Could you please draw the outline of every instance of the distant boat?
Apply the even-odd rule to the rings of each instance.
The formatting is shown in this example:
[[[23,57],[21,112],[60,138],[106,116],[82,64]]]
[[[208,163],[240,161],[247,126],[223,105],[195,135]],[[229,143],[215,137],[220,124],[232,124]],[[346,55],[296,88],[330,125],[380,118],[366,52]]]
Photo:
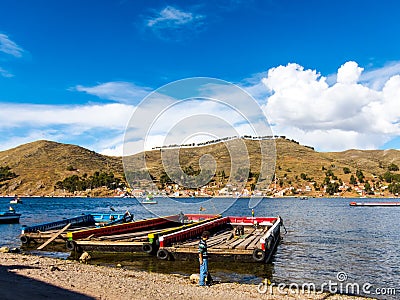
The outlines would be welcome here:
[[[308,200],[308,197],[304,196],[299,198],[301,199],[299,200]]]
[[[22,201],[17,195],[14,199],[10,200],[10,204],[22,204]]]
[[[154,197],[151,195],[147,195],[145,199],[141,201],[143,202],[140,203],[145,204],[156,204],[158,203],[155,199],[154,201]]]
[[[19,223],[19,221],[21,214],[15,212],[15,211],[11,206],[8,212],[0,212],[0,223],[3,224]]]
[[[399,206],[400,208],[400,202],[350,202],[349,205],[352,206]]]

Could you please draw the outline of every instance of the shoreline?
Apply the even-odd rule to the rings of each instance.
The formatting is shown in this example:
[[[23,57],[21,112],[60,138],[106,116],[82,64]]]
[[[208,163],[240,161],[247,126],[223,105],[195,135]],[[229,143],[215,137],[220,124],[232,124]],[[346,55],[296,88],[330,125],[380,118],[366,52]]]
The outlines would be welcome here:
[[[262,198],[269,199],[289,199],[304,198],[313,199],[399,199],[400,201],[400,196],[380,196],[376,195],[372,196],[362,196],[358,197],[352,196],[309,196],[305,195],[293,196],[282,196],[278,197],[270,196],[239,196],[241,197],[233,196],[196,196],[192,197],[188,196],[167,196],[157,195],[153,198],[166,198],[189,199],[193,198],[196,199],[208,198],[217,199],[229,199],[233,198],[242,199]],[[51,195],[44,195],[40,196],[34,195],[19,195],[18,198],[72,198],[107,199],[142,199],[146,198],[145,196],[139,197],[131,196],[127,197],[111,196],[79,196],[59,195],[55,196]],[[9,195],[0,195],[0,198],[14,198],[17,196]]]
[[[200,287],[189,282],[189,278],[179,275],[156,273],[120,268],[107,267],[80,263],[76,261],[22,254],[0,253],[0,298],[5,299],[75,299],[107,299],[111,300],[138,299],[224,299],[328,299],[372,299],[370,298],[324,293],[320,294],[294,294],[282,295],[274,287],[272,295],[268,292],[264,294],[259,293],[256,285],[232,283],[220,283],[207,287]],[[18,283],[17,290],[11,287]]]

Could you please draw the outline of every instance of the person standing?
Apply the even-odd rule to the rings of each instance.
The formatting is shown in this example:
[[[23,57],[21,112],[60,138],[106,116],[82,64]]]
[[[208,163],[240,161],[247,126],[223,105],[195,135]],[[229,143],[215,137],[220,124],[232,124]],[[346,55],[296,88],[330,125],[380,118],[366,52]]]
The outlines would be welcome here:
[[[205,283],[208,272],[208,261],[207,244],[206,242],[210,235],[210,232],[206,231],[204,231],[201,236],[201,237],[198,248],[199,258],[200,268],[200,272],[199,285],[203,286],[207,285]]]

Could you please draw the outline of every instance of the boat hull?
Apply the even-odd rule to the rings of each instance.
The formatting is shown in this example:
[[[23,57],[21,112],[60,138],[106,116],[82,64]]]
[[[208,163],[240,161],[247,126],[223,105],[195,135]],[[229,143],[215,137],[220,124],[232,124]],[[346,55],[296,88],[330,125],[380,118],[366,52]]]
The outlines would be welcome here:
[[[400,207],[400,202],[352,202],[348,205],[353,206],[368,206],[372,207],[375,206],[387,206],[389,207],[396,206]]]
[[[13,213],[15,214],[6,214],[0,215],[0,224],[12,224],[19,223],[20,218],[21,214]]]
[[[270,263],[280,241],[280,228],[283,223],[280,217],[273,218],[225,217],[209,221],[210,222],[204,224],[166,235],[160,237],[160,248],[157,253],[158,258],[164,260],[192,260],[198,258],[198,237],[204,229],[216,233],[208,239],[208,253],[217,261],[238,261],[247,262]]]

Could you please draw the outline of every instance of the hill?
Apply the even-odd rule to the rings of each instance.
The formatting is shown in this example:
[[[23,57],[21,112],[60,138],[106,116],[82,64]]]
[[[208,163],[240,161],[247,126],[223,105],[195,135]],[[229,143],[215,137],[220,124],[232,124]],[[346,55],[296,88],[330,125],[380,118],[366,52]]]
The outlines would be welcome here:
[[[74,175],[83,176],[85,173],[91,175],[98,171],[112,172],[121,177],[123,176],[123,170],[120,158],[104,156],[84,148],[78,146],[41,140],[23,145],[12,149],[0,152],[0,167],[8,167],[18,176],[1,185],[0,190],[1,195],[11,195],[15,194],[26,195],[54,195],[54,185],[59,181]]]
[[[350,150],[342,152],[333,152],[323,153],[315,151],[312,147],[304,146],[294,141],[283,138],[271,140],[237,139],[201,147],[185,148],[163,148],[138,154],[124,159],[126,170],[136,170],[131,174],[127,173],[127,177],[133,186],[150,189],[154,180],[146,180],[141,172],[147,169],[160,188],[165,189],[167,193],[175,192],[174,183],[183,181],[186,186],[196,186],[196,182],[189,178],[181,179],[186,175],[201,177],[200,158],[208,154],[214,158],[217,163],[214,169],[211,163],[203,167],[203,171],[209,169],[214,176],[208,177],[212,181],[207,184],[207,193],[211,195],[221,194],[221,190],[228,185],[241,185],[241,170],[230,170],[238,167],[251,172],[244,187],[249,190],[258,189],[270,195],[283,195],[306,194],[312,196],[340,195],[345,196],[354,196],[377,193],[376,196],[389,196],[388,183],[383,178],[391,164],[400,165],[400,150],[373,151]],[[266,149],[269,154],[276,154],[276,163],[274,171],[269,164],[262,164],[260,149]],[[268,187],[261,185],[255,185],[262,174],[266,177],[264,183],[268,185],[274,176],[268,192]],[[178,163],[168,163],[172,161],[178,161],[177,156],[184,173],[173,167]],[[178,190],[181,195],[192,195],[193,191]],[[350,184],[352,176],[356,178],[356,184]],[[398,170],[392,174],[399,174]],[[204,176],[207,180],[207,171]],[[267,154],[267,159],[272,157]],[[235,189],[241,190],[243,187]]]
[[[373,191],[385,196],[389,195],[384,177],[391,165],[400,165],[400,150],[376,150],[372,151],[352,150],[323,153],[315,151],[311,147],[303,146],[292,140],[278,138],[273,140],[238,139],[199,147],[169,148],[148,151],[124,158],[124,164],[127,171],[127,178],[134,188],[143,189],[151,189],[155,184],[167,193],[178,192],[182,195],[190,195],[203,189],[203,193],[218,194],[227,186],[232,186],[234,191],[237,184],[241,189],[254,190],[263,190],[263,193],[291,195],[291,194],[326,195],[329,186],[335,189],[335,194],[353,196],[365,193],[365,185],[371,185]],[[124,179],[122,158],[105,156],[78,146],[45,141],[38,141],[0,152],[0,167],[8,167],[17,177],[0,182],[0,195],[60,195],[66,192],[54,188],[57,182],[72,176],[92,176],[96,171],[111,172],[118,178]],[[114,195],[116,191],[104,190],[84,192],[81,195]],[[194,187],[191,189],[175,188],[175,182]],[[276,155],[275,170],[272,163],[264,163]],[[261,149],[267,150],[267,159],[262,160]],[[357,185],[350,184],[352,176],[357,178]],[[152,178],[146,178],[144,170],[148,170]],[[183,172],[176,168],[177,162],[182,166]],[[256,185],[260,178],[265,185]],[[339,192],[335,185],[343,187]],[[399,170],[391,173],[399,175]],[[272,179],[273,184],[267,188]],[[225,193],[233,191],[225,189]],[[202,189],[197,187],[207,185]],[[198,165],[202,162],[202,168]]]

